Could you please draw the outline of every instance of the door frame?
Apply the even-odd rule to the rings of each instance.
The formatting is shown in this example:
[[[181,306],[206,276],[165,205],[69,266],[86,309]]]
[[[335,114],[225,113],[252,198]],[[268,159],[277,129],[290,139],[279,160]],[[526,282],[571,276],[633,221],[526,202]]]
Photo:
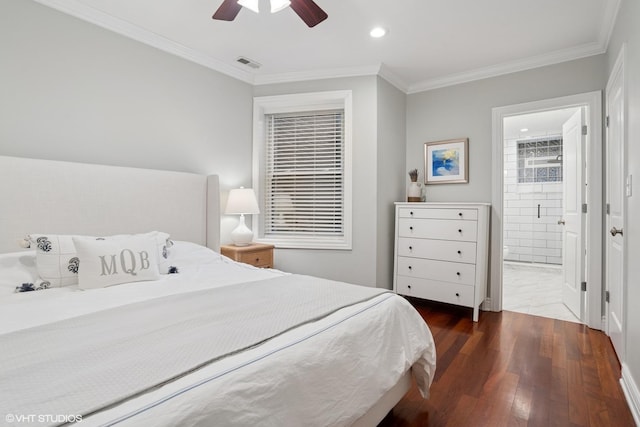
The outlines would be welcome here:
[[[585,153],[586,169],[586,201],[588,208],[585,217],[586,244],[585,276],[587,283],[587,297],[585,314],[582,320],[585,324],[594,329],[603,330],[602,300],[603,286],[603,261],[602,238],[604,206],[602,201],[603,181],[602,138],[602,90],[585,93],[524,103],[492,108],[492,151],[493,155],[492,188],[491,265],[489,297],[485,304],[485,308],[494,311],[502,311],[503,244],[504,136],[504,118],[519,115],[575,107],[587,107],[586,122],[588,129]]]

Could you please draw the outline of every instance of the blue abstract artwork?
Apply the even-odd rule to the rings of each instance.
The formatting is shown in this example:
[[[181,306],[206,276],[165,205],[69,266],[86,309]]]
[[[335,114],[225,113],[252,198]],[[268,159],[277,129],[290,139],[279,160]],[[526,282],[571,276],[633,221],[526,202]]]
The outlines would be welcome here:
[[[443,176],[460,175],[460,152],[456,149],[435,149],[431,152],[432,156],[432,176],[435,177]]]

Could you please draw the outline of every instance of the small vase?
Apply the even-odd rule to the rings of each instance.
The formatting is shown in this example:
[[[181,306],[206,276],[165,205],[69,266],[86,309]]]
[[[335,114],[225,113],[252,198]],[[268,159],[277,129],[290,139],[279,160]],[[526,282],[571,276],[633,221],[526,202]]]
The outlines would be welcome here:
[[[407,201],[410,202],[421,202],[422,200],[422,192],[420,183],[416,182],[411,182],[408,189],[407,196]]]

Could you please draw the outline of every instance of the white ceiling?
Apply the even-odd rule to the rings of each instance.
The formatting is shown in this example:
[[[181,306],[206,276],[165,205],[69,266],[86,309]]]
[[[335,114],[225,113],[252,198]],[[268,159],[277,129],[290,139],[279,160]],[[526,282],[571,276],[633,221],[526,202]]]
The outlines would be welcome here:
[[[536,137],[562,134],[562,125],[575,113],[578,107],[563,109],[518,115],[504,118],[504,139],[523,139]]]
[[[330,16],[314,28],[308,28],[290,8],[275,14],[269,13],[269,0],[260,0],[260,15],[243,8],[234,22],[217,21],[210,18],[223,0],[34,0],[44,4],[191,60],[253,84],[260,84],[343,76],[379,74],[404,91],[410,93],[602,53],[605,51],[620,0],[314,0]],[[381,39],[373,39],[367,34],[376,24],[388,28],[388,35]],[[243,55],[263,65],[257,70],[238,64],[235,59]]]

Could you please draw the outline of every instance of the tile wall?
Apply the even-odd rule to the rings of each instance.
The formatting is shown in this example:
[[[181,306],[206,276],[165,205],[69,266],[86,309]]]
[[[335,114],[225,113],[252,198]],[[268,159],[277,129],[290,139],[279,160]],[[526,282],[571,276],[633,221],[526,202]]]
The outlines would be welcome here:
[[[505,246],[510,249],[504,260],[552,264],[562,264],[562,226],[557,223],[562,217],[562,182],[554,181],[529,182],[519,183],[518,172],[520,161],[520,174],[522,174],[523,153],[518,154],[518,139],[505,140],[504,159],[505,172],[504,181],[504,202],[503,241]]]

